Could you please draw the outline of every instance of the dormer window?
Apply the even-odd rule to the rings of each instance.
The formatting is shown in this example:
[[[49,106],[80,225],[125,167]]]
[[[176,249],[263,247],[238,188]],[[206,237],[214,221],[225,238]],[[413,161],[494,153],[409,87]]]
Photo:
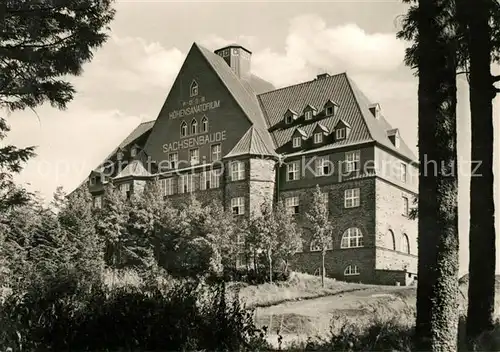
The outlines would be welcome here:
[[[318,133],[314,133],[314,144],[318,144],[323,142],[323,133],[321,132],[316,132]]]
[[[295,111],[288,109],[285,114],[284,116],[285,124],[292,124],[294,120],[296,120],[298,115]]]
[[[191,123],[191,133],[192,135],[197,134],[198,124],[196,120],[197,119],[193,119]]]
[[[94,176],[90,177],[90,178],[89,182],[91,186],[96,184],[96,178],[97,177]]]
[[[392,144],[397,148],[399,148],[400,144],[400,138],[399,131],[396,127],[396,129],[394,129],[387,131],[387,135]]]
[[[381,110],[380,105],[377,103],[373,104],[372,103],[369,107],[369,109],[372,114],[375,118],[379,118]]]
[[[336,130],[336,140],[341,140],[346,138],[346,128],[340,128]]]
[[[190,97],[194,97],[198,95],[198,85],[196,81],[194,80],[193,80],[190,87]]]
[[[137,154],[137,149],[136,147],[132,147],[131,150],[131,152],[130,153],[132,158],[134,158]]]
[[[331,116],[335,115],[336,109],[338,108],[338,104],[331,100],[329,100],[324,104],[325,114],[327,116]]]
[[[119,161],[123,160],[123,153],[122,151],[118,151],[117,154],[117,160]]]
[[[312,117],[313,115],[311,110],[307,110],[309,111],[306,111],[304,115],[305,115],[305,120],[309,120],[313,118]]]
[[[199,132],[204,133],[208,132],[208,120],[206,116],[203,116],[203,117],[201,121],[201,131]]]
[[[181,124],[180,130],[180,134],[181,138],[184,137],[186,137],[188,133],[188,129],[187,124],[184,120]]]
[[[302,138],[300,137],[293,137],[292,141],[293,147],[293,148],[297,148],[301,147]]]

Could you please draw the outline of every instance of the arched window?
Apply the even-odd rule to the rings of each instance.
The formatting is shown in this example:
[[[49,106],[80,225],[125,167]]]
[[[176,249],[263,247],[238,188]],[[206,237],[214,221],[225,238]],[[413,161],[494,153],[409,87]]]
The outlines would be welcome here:
[[[387,247],[391,249],[392,250],[397,250],[396,242],[396,238],[393,231],[392,230],[388,230],[387,237]]]
[[[180,132],[181,137],[186,137],[188,133],[188,129],[187,125],[185,121],[184,121],[181,123]]]
[[[201,121],[201,133],[205,133],[208,132],[208,120],[206,116],[203,116],[202,120]]]
[[[197,133],[198,124],[196,120],[197,119],[193,119],[191,123],[191,134],[193,134],[193,135]]]
[[[350,265],[345,268],[344,273],[345,276],[351,276],[358,275],[360,274],[359,269],[356,265]]]
[[[343,235],[341,241],[341,248],[352,248],[363,247],[363,236],[361,232],[358,228],[353,227],[346,230]]]
[[[408,237],[406,234],[403,234],[402,236],[401,247],[401,251],[406,253],[410,254],[410,245]]]
[[[194,80],[193,80],[190,87],[190,97],[194,97],[198,95],[198,85],[196,81]]]

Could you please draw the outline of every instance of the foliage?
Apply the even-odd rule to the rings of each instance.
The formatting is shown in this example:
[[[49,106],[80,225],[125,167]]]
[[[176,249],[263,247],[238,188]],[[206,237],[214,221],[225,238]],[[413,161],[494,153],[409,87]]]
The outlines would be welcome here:
[[[309,222],[312,237],[312,241],[316,242],[321,247],[322,257],[322,282],[324,282],[326,276],[325,269],[325,258],[327,250],[331,247],[332,241],[332,226],[329,217],[329,212],[327,204],[319,185],[317,185],[313,194],[312,208],[306,213],[306,217]]]
[[[107,38],[106,30],[114,15],[114,11],[111,7],[112,0],[69,0],[62,2],[47,1],[31,2],[8,1],[2,5],[2,19],[0,29],[0,106],[11,110],[33,108],[45,102],[49,102],[53,106],[64,108],[73,97],[75,92],[73,85],[66,79],[70,75],[79,75],[82,71],[82,65],[92,59],[94,50],[102,45]]]

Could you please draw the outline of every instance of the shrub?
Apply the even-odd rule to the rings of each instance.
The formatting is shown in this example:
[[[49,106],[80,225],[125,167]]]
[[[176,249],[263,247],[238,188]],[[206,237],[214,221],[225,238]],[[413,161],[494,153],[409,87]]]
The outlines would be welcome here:
[[[224,268],[223,277],[225,282],[243,282],[252,285],[257,285],[269,282],[269,271],[265,267],[258,271],[252,269],[242,268],[238,268],[231,267],[227,268]],[[273,282],[279,282],[288,281],[290,277],[290,271],[273,271]]]

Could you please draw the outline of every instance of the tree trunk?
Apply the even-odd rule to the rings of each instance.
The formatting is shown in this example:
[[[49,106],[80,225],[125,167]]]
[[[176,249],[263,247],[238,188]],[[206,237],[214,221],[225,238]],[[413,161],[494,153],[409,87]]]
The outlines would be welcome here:
[[[458,236],[457,183],[456,126],[456,48],[454,44],[455,32],[452,7],[455,3],[450,0],[420,0],[418,25],[419,39],[417,56],[419,76],[418,102],[419,158],[419,198],[418,209],[419,219],[418,228],[419,232],[418,241],[419,252],[418,267],[417,309],[416,334],[417,350],[448,351],[457,351],[458,317]]]
[[[325,269],[325,257],[326,253],[323,249],[322,254],[322,271],[321,278],[322,288],[326,287],[325,286],[325,278],[326,274]]]
[[[272,284],[273,281],[271,280],[273,279],[272,276],[273,272],[272,265],[272,254],[270,250],[268,250],[269,269],[269,275],[270,283]]]
[[[493,152],[492,90],[492,79],[490,67],[492,46],[491,41],[491,29],[489,25],[491,0],[466,1],[468,11],[466,16],[470,32],[469,52],[470,58],[470,98],[471,120],[471,157],[472,161],[470,187],[469,275],[468,296],[468,306],[466,330],[469,347],[473,347],[473,342],[482,332],[493,328],[493,323],[495,288],[495,271],[496,267],[494,205]]]

